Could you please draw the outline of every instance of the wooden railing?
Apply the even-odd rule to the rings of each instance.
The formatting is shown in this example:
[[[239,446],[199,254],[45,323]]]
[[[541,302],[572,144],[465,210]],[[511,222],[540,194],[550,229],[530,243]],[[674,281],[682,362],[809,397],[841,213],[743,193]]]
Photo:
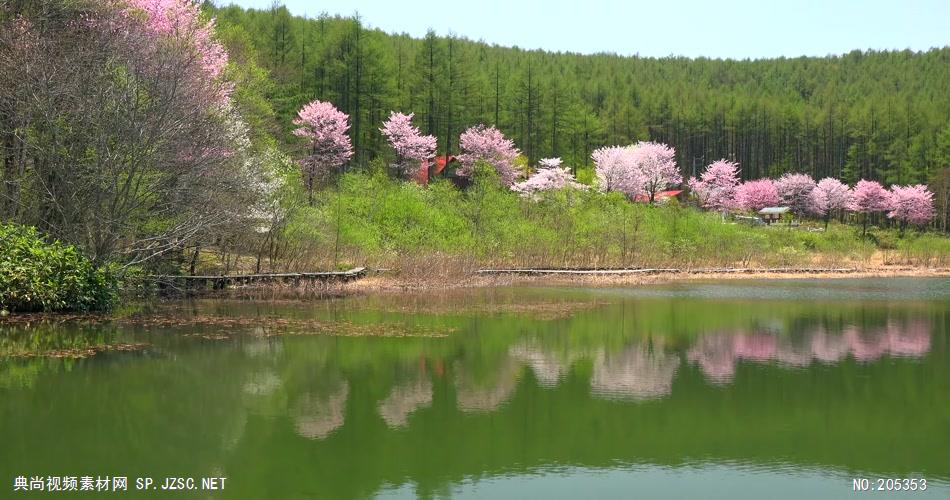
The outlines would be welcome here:
[[[276,273],[221,275],[198,275],[194,276],[186,275],[160,275],[150,276],[149,279],[160,286],[179,287],[189,289],[201,289],[206,288],[210,285],[212,289],[222,289],[235,285],[245,285],[261,283],[284,283],[296,285],[309,282],[345,282],[354,280],[364,277],[368,271],[365,267],[359,267],[344,271],[313,272],[291,273]]]

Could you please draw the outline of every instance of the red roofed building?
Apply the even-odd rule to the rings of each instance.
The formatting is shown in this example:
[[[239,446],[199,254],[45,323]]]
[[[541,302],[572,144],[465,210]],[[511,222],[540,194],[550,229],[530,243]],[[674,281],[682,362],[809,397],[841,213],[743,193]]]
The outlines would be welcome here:
[[[412,178],[418,183],[422,185],[427,185],[431,177],[437,176],[443,173],[448,163],[456,160],[456,157],[451,155],[435,156],[434,161],[421,163],[419,168]]]
[[[666,191],[661,191],[656,193],[654,197],[654,202],[661,203],[671,198],[675,198],[679,199],[684,190],[668,190]],[[634,197],[633,202],[649,203],[649,195],[645,193],[639,194]]]

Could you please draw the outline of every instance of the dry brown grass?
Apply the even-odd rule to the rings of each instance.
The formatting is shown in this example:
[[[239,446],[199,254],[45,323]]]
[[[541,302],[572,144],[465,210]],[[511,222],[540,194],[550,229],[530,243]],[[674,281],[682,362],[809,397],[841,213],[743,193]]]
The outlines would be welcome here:
[[[696,273],[692,272],[616,275],[585,275],[581,274],[563,275],[523,275],[513,274],[491,275],[467,275],[455,280],[421,280],[415,279],[405,280],[399,275],[380,275],[349,283],[344,286],[346,292],[359,294],[441,289],[521,285],[556,286],[576,286],[607,287],[675,283],[679,282],[766,279],[829,279],[883,277],[950,277],[950,268],[937,268],[931,269],[902,266],[879,266],[862,268],[849,272],[809,272],[803,273],[759,272],[737,273]]]

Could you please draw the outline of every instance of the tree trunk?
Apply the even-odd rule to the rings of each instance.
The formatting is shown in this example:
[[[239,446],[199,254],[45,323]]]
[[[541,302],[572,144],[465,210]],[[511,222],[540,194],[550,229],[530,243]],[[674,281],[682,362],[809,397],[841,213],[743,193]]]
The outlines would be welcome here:
[[[189,275],[195,276],[196,271],[196,267],[200,254],[201,243],[198,241],[195,246],[195,249],[193,253],[189,267]]]

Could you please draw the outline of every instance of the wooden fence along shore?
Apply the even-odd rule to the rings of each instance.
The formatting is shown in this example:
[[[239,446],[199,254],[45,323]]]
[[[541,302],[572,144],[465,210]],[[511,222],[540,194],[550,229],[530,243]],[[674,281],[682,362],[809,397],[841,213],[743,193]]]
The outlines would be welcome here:
[[[529,268],[516,268],[512,269],[481,269],[474,272],[478,274],[486,275],[501,274],[548,275],[624,275],[647,274],[677,274],[681,273],[696,274],[741,274],[764,273],[799,274],[824,273],[851,273],[859,271],[854,268],[693,268],[689,269],[671,268],[641,268],[619,269],[596,269],[546,268],[537,269]]]
[[[284,283],[299,286],[300,284],[313,283],[347,282],[364,277],[368,270],[364,267],[358,267],[345,271],[297,273],[273,273],[238,275],[175,276],[174,275],[150,276],[151,280],[157,283],[160,287],[177,288],[183,288],[193,290],[208,289],[221,290],[231,286],[268,283]]]
[[[207,290],[222,290],[232,286],[241,286],[254,284],[277,283],[291,284],[296,287],[302,284],[327,284],[353,281],[365,277],[369,271],[367,267],[357,267],[346,271],[324,272],[278,273],[230,275],[180,276],[170,275],[152,276],[148,277],[162,289]],[[776,268],[514,268],[480,269],[473,272],[477,275],[646,275],[671,274],[751,274],[762,273],[785,274],[846,274],[860,272],[855,268],[803,268],[780,267]],[[377,274],[394,271],[392,269],[374,269],[372,273]],[[900,268],[889,271],[910,271],[914,268]],[[940,268],[929,271],[950,272],[950,269]]]

